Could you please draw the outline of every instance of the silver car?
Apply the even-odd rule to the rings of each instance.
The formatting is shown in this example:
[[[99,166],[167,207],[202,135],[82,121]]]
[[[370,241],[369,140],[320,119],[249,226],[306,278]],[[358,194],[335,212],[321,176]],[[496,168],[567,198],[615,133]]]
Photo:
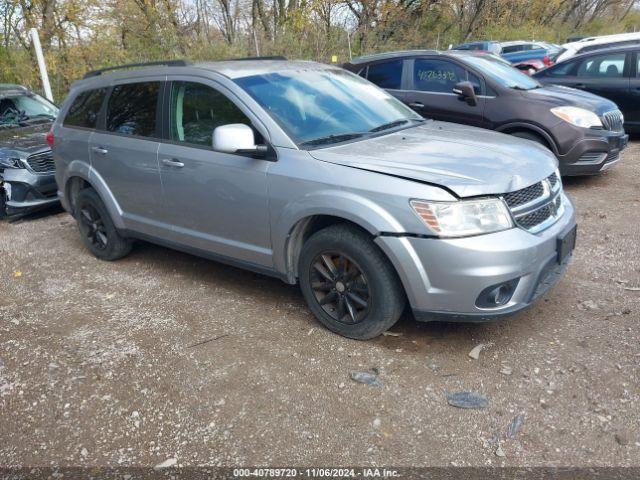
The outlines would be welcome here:
[[[418,320],[482,321],[519,311],[538,298],[560,279],[574,249],[576,230],[574,208],[563,191],[555,157],[549,150],[528,141],[487,130],[424,119],[374,84],[344,70],[316,63],[253,59],[212,63],[171,62],[92,72],[73,85],[52,130],[59,196],[65,208],[76,218],[84,244],[96,257],[112,261],[129,253],[134,239],[142,239],[277,277],[292,285],[298,282],[311,311],[328,329],[351,338],[370,339],[392,327],[408,304]]]

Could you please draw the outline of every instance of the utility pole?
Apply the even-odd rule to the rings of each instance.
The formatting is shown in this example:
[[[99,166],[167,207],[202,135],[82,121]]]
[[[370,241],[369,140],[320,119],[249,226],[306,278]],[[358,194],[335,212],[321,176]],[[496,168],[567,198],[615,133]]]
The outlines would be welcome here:
[[[44,92],[46,97],[49,101],[53,102],[53,97],[50,84],[43,53],[37,29],[32,27],[29,32],[32,40],[39,68]]]

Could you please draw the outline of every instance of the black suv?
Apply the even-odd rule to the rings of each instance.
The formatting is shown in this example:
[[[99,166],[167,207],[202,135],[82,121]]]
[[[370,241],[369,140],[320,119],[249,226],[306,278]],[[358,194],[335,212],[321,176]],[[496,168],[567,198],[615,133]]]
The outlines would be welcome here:
[[[557,64],[534,75],[536,79],[544,84],[554,84],[577,88],[609,99],[617,104],[624,115],[624,128],[631,133],[640,133],[640,43],[630,46],[611,48],[605,48],[576,56]]]
[[[628,137],[624,132],[621,113],[615,103],[587,92],[556,86],[543,87],[539,82],[487,54],[455,51],[421,51],[394,52],[356,58],[343,67],[358,74],[386,90],[424,116],[440,120],[466,124],[495,130],[537,142],[549,148],[558,158],[562,175],[579,175],[601,172],[620,160],[620,151],[627,146]]]
[[[0,84],[0,217],[20,215],[58,202],[52,154],[46,139],[52,124],[58,113],[58,108],[52,103],[23,86]]]

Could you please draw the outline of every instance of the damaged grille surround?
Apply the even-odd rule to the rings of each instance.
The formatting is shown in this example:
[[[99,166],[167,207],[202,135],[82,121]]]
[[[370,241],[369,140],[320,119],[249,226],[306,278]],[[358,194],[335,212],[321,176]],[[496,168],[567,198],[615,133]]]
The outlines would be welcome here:
[[[53,154],[51,150],[31,155],[26,159],[26,163],[31,170],[36,173],[41,174],[49,174],[55,172],[55,166],[53,158]]]
[[[558,174],[554,173],[542,181],[519,190],[502,195],[503,199],[507,205],[517,226],[531,233],[537,233],[554,224],[564,213],[564,206],[562,200],[562,183]]]

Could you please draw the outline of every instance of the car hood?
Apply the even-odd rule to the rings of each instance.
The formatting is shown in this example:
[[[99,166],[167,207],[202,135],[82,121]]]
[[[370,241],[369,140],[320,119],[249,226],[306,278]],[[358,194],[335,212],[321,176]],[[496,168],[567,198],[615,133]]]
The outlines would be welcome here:
[[[594,112],[600,116],[604,113],[618,108],[617,105],[609,100],[585,91],[563,86],[553,85],[548,85],[541,88],[539,88],[522,92],[525,97],[532,100],[548,103],[551,107],[558,106],[573,106],[583,108]]]
[[[51,123],[47,122],[25,127],[7,128],[0,129],[0,156],[1,154],[19,157],[23,157],[49,149],[46,143],[46,134],[51,127]]]
[[[318,160],[410,179],[444,187],[461,197],[506,193],[526,187],[547,177],[557,168],[557,160],[549,150],[533,142],[488,130],[445,122],[428,121],[423,125],[364,140],[327,148],[312,150],[308,153]]]

